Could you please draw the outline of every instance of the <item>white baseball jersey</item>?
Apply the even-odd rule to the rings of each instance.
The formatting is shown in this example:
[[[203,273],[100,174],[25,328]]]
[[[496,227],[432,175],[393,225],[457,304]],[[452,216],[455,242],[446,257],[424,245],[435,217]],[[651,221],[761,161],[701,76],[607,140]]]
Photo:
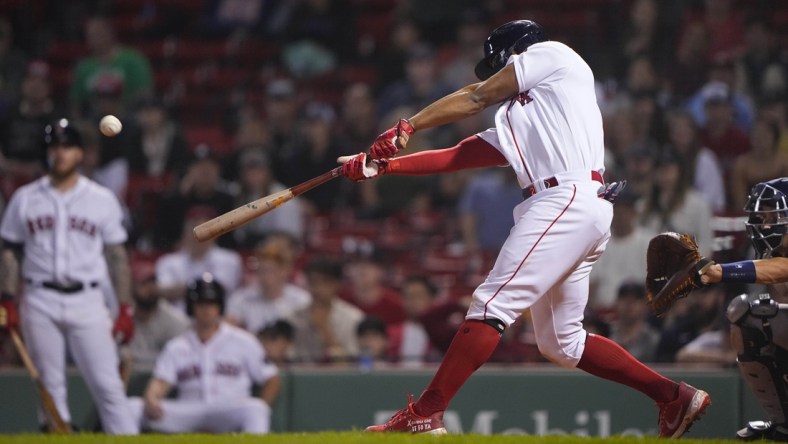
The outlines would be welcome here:
[[[127,236],[122,224],[122,212],[119,202],[111,191],[80,175],[75,186],[64,192],[56,190],[46,176],[18,189],[12,197],[0,225],[0,236],[6,241],[21,245],[23,249],[22,275],[27,280],[20,304],[21,327],[32,358],[64,421],[71,422],[67,401],[65,380],[66,348],[79,368],[94,398],[105,432],[112,434],[136,434],[140,430],[132,417],[119,373],[116,345],[111,333],[112,323],[102,288],[109,280],[103,249],[106,244],[123,244]],[[49,283],[81,282],[82,289],[66,292],[44,286]]]
[[[107,268],[103,253],[104,244],[120,244],[126,242],[127,234],[122,225],[123,214],[118,200],[109,190],[84,177],[79,177],[77,185],[63,194],[51,186],[49,177],[45,176],[18,189],[11,199],[6,209],[0,231],[0,237],[10,242],[24,245],[24,258],[22,264],[22,273],[25,278],[35,281],[59,281],[100,282],[107,278]]]
[[[611,203],[598,197],[604,165],[603,126],[595,95],[593,74],[587,64],[570,48],[559,42],[548,41],[530,45],[525,52],[510,57],[508,63],[513,64],[520,94],[501,103],[496,113],[496,127],[478,135],[501,152],[514,170],[522,187],[533,185],[536,193],[515,207],[513,214],[515,223],[501,249],[495,264],[483,283],[475,291],[466,319],[497,319],[509,326],[526,308],[531,310],[536,339],[541,353],[552,361],[566,367],[574,367],[582,356],[586,335],[582,322],[589,291],[589,275],[593,264],[604,251],[609,238],[613,209]]]
[[[517,174],[521,187],[564,173],[576,172],[588,176],[592,170],[604,173],[604,148],[602,118],[596,100],[593,74],[588,66],[576,52],[564,44],[552,40],[531,45],[524,53],[511,56],[508,62],[513,64],[521,93],[518,97],[510,100],[497,110],[495,120],[497,126],[478,135],[500,151]]]
[[[206,343],[201,342],[193,329],[169,342],[158,358],[154,372],[154,376],[178,388],[178,400],[208,402],[249,397],[252,383],[261,384],[277,374],[277,367],[265,361],[265,352],[256,337],[246,331],[223,322],[217,333]]]

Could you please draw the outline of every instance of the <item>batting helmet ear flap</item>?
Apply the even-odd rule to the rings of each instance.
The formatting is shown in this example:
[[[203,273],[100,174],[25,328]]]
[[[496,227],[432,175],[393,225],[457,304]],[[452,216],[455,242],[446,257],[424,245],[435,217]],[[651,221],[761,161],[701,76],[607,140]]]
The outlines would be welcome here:
[[[482,81],[486,80],[504,67],[513,52],[522,53],[532,44],[549,40],[542,26],[537,23],[529,20],[518,20],[504,24],[493,30],[484,43],[484,58],[476,65],[475,74]]]

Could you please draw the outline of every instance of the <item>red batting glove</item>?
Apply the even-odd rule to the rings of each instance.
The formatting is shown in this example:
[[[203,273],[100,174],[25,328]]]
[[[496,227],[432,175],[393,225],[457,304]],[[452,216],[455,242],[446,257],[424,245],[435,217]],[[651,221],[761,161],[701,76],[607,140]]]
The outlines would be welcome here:
[[[360,153],[343,164],[341,169],[340,174],[355,182],[366,180],[385,174],[389,173],[389,162],[385,159],[369,161],[366,153]]]
[[[119,312],[112,329],[112,335],[118,345],[127,345],[131,340],[134,333],[133,308],[126,304],[121,304],[119,308]]]
[[[370,149],[370,157],[376,160],[389,158],[394,156],[398,153],[400,149],[405,149],[410,136],[415,132],[415,128],[411,125],[409,120],[404,118],[399,120],[397,125],[378,136]]]
[[[19,319],[16,302],[14,297],[6,293],[2,293],[0,296],[0,331],[18,330],[19,326]]]

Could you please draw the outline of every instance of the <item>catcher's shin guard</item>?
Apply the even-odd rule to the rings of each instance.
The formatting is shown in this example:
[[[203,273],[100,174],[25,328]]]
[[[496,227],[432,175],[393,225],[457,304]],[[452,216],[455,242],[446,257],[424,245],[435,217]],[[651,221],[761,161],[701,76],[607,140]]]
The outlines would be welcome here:
[[[728,307],[727,315],[730,322],[732,343],[738,355],[738,363],[742,374],[767,415],[770,422],[775,425],[783,425],[788,423],[788,310],[782,309],[766,294],[753,297],[741,295],[732,300]]]

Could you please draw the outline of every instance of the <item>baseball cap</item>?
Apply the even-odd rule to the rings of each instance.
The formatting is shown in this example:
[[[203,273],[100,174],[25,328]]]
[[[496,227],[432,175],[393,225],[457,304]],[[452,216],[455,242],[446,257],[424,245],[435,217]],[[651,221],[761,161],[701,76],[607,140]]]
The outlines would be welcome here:
[[[703,103],[707,104],[730,103],[731,99],[731,91],[727,84],[717,81],[707,83],[702,89],[700,93]]]
[[[121,95],[124,87],[123,81],[116,73],[104,73],[97,76],[93,81],[91,88],[91,92],[97,96],[112,97],[116,97]]]
[[[381,250],[372,245],[360,244],[356,249],[349,251],[348,261],[356,263],[367,263],[383,267],[386,263],[385,256]]]
[[[198,162],[203,160],[207,160],[215,162],[218,162],[219,160],[214,151],[212,147],[206,143],[199,143],[193,150],[194,158],[194,162]]]
[[[273,98],[286,98],[291,97],[295,95],[295,86],[292,80],[285,78],[281,78],[273,80],[267,85],[266,92],[267,96]]]
[[[333,108],[329,104],[322,102],[311,102],[304,108],[304,116],[307,121],[321,121],[325,123],[331,123],[335,120],[336,114]]]
[[[141,261],[132,264],[131,268],[133,281],[137,283],[141,283],[156,279],[155,263],[150,261]]]
[[[278,320],[265,325],[258,333],[259,337],[267,339],[284,338],[290,340],[294,339],[295,329],[291,323],[283,319]]]
[[[267,155],[262,152],[262,148],[259,149],[251,148],[244,151],[240,156],[239,163],[243,168],[258,167],[266,167],[270,165],[270,161]]]

